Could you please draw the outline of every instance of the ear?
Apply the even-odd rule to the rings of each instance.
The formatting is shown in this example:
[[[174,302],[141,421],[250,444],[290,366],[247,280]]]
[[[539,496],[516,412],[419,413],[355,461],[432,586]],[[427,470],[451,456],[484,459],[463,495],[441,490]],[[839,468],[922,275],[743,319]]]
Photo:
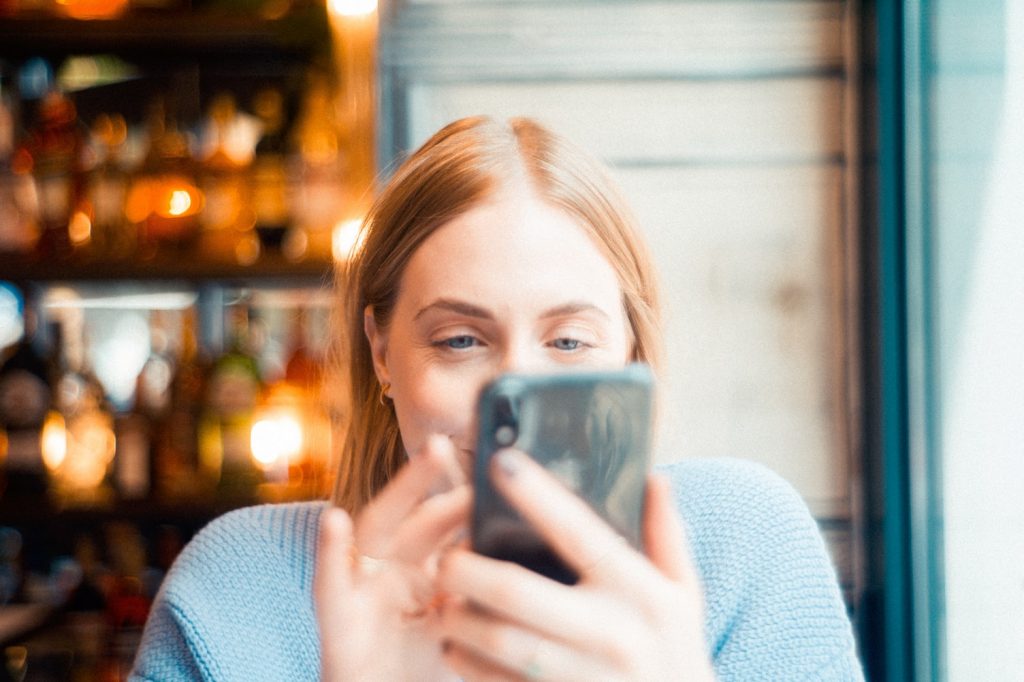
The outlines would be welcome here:
[[[367,306],[364,310],[364,332],[368,340],[375,372],[382,385],[391,383],[386,361],[388,342],[388,334],[386,330],[379,328],[376,322],[372,306]]]

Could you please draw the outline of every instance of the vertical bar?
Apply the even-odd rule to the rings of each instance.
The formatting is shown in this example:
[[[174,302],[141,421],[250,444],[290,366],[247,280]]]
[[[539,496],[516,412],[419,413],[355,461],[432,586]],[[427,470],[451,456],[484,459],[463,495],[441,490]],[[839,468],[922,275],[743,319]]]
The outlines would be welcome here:
[[[863,484],[865,473],[863,463],[865,414],[863,377],[865,364],[863,336],[864,320],[864,293],[861,286],[865,265],[862,240],[864,217],[862,197],[866,183],[864,158],[865,132],[861,124],[866,105],[864,92],[865,34],[861,20],[864,10],[862,0],[847,0],[843,18],[843,44],[846,81],[844,88],[843,128],[846,169],[843,180],[844,197],[843,202],[844,218],[839,239],[839,255],[836,268],[840,278],[838,312],[842,338],[839,343],[841,385],[836,400],[841,410],[837,422],[842,430],[842,442],[848,474],[847,493],[850,517],[850,548],[852,563],[851,603],[856,606],[863,602],[866,589],[867,562],[866,557],[866,514]],[[863,619],[856,607],[853,615],[857,623]]]
[[[931,91],[930,70],[931,3],[927,0],[905,0],[903,23],[904,188],[906,283],[908,488],[911,592],[910,597],[913,668],[916,682],[936,682],[942,679],[942,585],[940,488],[941,459],[939,455],[937,425],[939,392],[933,297],[937,289],[933,269],[937,246],[931,220],[931,169],[929,95]]]
[[[876,330],[873,385],[875,401],[872,444],[877,451],[869,455],[877,469],[873,483],[881,489],[876,491],[874,516],[879,527],[872,543],[881,569],[878,610],[874,618],[882,633],[874,633],[875,656],[873,678],[893,682],[914,681],[912,586],[909,499],[907,385],[905,194],[905,146],[906,114],[904,98],[904,3],[874,2],[877,69],[877,222],[874,245],[874,318],[867,328]]]

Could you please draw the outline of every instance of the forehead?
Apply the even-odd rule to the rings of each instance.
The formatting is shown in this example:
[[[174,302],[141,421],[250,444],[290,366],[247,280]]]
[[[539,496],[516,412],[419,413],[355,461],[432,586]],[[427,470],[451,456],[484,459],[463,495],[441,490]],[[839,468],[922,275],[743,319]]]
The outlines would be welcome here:
[[[400,292],[416,298],[443,295],[515,300],[533,295],[547,297],[621,300],[621,290],[613,267],[577,218],[563,209],[541,199],[532,193],[501,192],[441,226],[420,245],[410,260],[403,275]]]

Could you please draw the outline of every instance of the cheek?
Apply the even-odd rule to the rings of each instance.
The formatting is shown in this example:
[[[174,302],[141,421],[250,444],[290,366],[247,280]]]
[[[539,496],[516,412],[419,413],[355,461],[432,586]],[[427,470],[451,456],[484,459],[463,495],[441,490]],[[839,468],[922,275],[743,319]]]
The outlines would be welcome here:
[[[438,434],[450,437],[460,447],[465,447],[472,437],[474,412],[478,389],[473,381],[465,377],[442,372],[428,370],[413,377],[395,377],[394,404],[404,445],[408,454],[413,454],[423,447],[429,435]]]

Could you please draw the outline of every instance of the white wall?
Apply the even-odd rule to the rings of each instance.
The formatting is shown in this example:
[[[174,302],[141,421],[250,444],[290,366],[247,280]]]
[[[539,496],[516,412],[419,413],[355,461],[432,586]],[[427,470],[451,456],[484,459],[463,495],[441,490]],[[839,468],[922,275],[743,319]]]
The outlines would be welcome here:
[[[944,534],[945,609],[948,680],[1024,680],[1024,398],[1024,175],[1024,7],[1018,2],[985,2],[939,2],[936,45],[938,66],[933,100],[936,171],[931,188],[935,235],[939,368],[937,388],[939,448],[942,472],[942,519]],[[995,125],[979,125],[978,117],[994,120]]]

